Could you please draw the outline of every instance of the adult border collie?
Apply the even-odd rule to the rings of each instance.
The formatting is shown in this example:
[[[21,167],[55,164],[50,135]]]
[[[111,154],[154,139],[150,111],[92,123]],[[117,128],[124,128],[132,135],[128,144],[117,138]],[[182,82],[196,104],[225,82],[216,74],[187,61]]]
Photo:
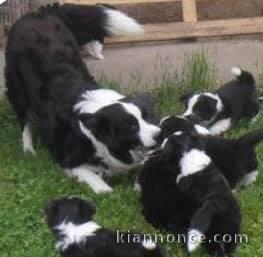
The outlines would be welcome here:
[[[44,10],[57,16],[66,24],[73,34],[79,45],[83,47],[84,50],[97,59],[103,59],[102,50],[105,37],[141,35],[144,32],[142,27],[137,22],[137,21],[118,10],[114,6],[100,4],[96,5],[88,5],[66,4],[63,5],[55,4],[43,8]]]
[[[224,235],[228,235],[234,238],[239,233],[240,229],[241,216],[238,204],[232,194],[227,182],[222,174],[215,166],[211,159],[205,152],[202,145],[202,140],[194,135],[180,131],[169,136],[163,143],[161,149],[153,153],[151,157],[146,162],[139,176],[139,183],[141,187],[141,198],[143,206],[143,212],[146,220],[157,227],[166,229],[178,235],[185,235],[186,239],[186,244],[188,252],[193,252],[203,243],[209,253],[217,257],[221,257],[232,256],[237,243],[233,239],[230,243],[223,242]]]
[[[234,189],[238,184],[242,186],[247,186],[257,180],[256,179],[258,174],[257,168],[258,164],[257,159],[257,155],[255,149],[258,144],[263,141],[263,130],[261,129],[250,132],[236,139],[221,138],[223,137],[209,135],[209,131],[205,128],[195,124],[189,120],[179,116],[171,116],[166,118],[161,122],[160,126],[162,130],[161,137],[163,140],[174,133],[180,131],[191,133],[196,133],[196,135],[203,140],[204,148],[206,152],[225,177],[227,180],[231,188]]]
[[[124,96],[112,90],[100,89],[88,71],[81,59],[77,42],[71,32],[59,17],[50,13],[49,9],[42,9],[34,13],[29,14],[21,18],[11,29],[6,49],[6,70],[7,96],[16,113],[23,131],[23,145],[24,151],[30,151],[34,153],[30,121],[31,115],[35,119],[43,138],[54,158],[66,171],[68,175],[76,177],[78,180],[89,184],[96,193],[105,192],[113,190],[102,179],[102,175],[112,175],[119,171],[127,170],[140,163],[143,158],[142,150],[152,146],[156,143],[155,138],[160,133],[160,129],[148,121],[150,108],[146,96],[133,99]]]
[[[152,241],[146,240],[139,234],[115,231],[110,230],[102,227],[93,221],[93,217],[96,212],[95,206],[89,202],[78,198],[63,198],[50,201],[46,209],[48,224],[56,239],[56,246],[61,256],[66,257],[147,257],[164,257],[163,249],[158,245]]]
[[[182,115],[193,121],[208,128],[212,135],[216,135],[220,134],[228,130],[232,125],[232,124],[245,117],[253,117],[259,112],[259,102],[256,91],[255,81],[252,74],[237,67],[233,67],[232,72],[236,77],[236,79],[228,82],[214,92],[206,92],[198,94],[194,93],[187,94],[180,99],[185,103],[186,110]]]

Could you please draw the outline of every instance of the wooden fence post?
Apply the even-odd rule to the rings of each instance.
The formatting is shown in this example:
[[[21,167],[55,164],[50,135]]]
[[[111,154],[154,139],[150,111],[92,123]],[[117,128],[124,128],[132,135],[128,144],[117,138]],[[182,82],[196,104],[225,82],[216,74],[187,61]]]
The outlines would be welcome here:
[[[184,22],[197,22],[197,13],[196,0],[182,0],[183,17]]]

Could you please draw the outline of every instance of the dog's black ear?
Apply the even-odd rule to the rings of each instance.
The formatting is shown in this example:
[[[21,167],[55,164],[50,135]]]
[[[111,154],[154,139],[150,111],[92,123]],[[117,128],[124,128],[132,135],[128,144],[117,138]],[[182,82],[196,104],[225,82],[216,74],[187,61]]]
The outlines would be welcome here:
[[[99,135],[104,135],[104,131],[105,133],[109,133],[109,125],[110,127],[109,121],[107,118],[102,115],[94,114],[80,114],[79,116],[79,120],[83,123],[85,127],[92,131],[94,133],[101,134]]]
[[[179,98],[179,101],[183,103],[185,106],[187,104],[189,100],[194,94],[194,92],[189,92],[191,93],[187,93],[183,95]]]
[[[131,102],[135,104],[135,105],[139,107],[142,113],[142,117],[147,121],[157,125],[159,122],[159,116],[157,112],[156,113],[155,102],[153,96],[149,93],[141,93],[136,95],[132,97],[128,97],[123,101]]]

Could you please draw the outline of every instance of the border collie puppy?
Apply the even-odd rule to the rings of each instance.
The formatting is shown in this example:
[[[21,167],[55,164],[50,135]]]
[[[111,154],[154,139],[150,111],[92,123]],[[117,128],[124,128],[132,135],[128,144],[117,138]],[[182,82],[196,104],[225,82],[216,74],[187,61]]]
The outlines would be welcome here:
[[[146,96],[128,98],[112,90],[100,89],[87,69],[80,56],[78,44],[68,27],[56,16],[42,9],[21,18],[11,29],[6,49],[6,70],[7,96],[16,113],[23,131],[22,137],[24,151],[35,153],[32,140],[32,129],[30,124],[31,116],[35,120],[44,141],[54,158],[64,169],[69,176],[75,177],[80,181],[89,184],[95,192],[108,192],[113,189],[103,181],[102,175],[113,175],[120,171],[128,170],[141,162],[144,158],[143,151],[155,145],[155,139],[160,133],[160,128],[152,124],[150,101]]]
[[[92,56],[98,59],[103,59],[102,50],[105,37],[124,36],[133,36],[143,34],[143,29],[140,24],[138,24],[136,20],[128,16],[114,7],[108,4],[88,5],[66,4],[63,5],[55,4],[42,7],[42,9],[57,16],[62,19],[65,24],[66,24],[73,34],[78,44],[83,47],[83,50],[87,52]]]
[[[200,246],[202,240],[208,252],[216,256],[229,256],[234,252],[236,245],[235,241],[228,244],[223,242],[222,237],[227,234],[234,236],[239,233],[241,218],[239,207],[225,179],[219,170],[215,166],[211,159],[206,153],[199,138],[184,132],[179,131],[167,138],[162,144],[162,148],[154,153],[145,164],[140,174],[139,181],[141,188],[141,198],[143,206],[143,212],[147,221],[158,227],[166,229],[176,234],[180,234],[186,235],[186,244],[188,252],[192,252]],[[215,240],[215,235],[218,235],[217,240]]]
[[[90,203],[79,198],[63,199],[54,200],[49,203],[46,209],[48,224],[56,239],[56,247],[62,257],[68,257],[132,257],[164,257],[163,249],[152,241],[148,240],[143,240],[135,241],[135,237],[140,234],[125,233],[119,232],[122,236],[118,243],[118,231],[112,231],[102,227],[93,221],[93,217],[96,211],[95,207]]]
[[[255,81],[252,74],[246,71],[241,70],[239,67],[233,67],[232,72],[237,78],[225,84],[213,93],[212,92],[208,92],[197,94],[193,93],[185,95],[181,99],[184,103],[186,108],[184,114],[182,115],[193,121],[208,128],[213,135],[218,135],[228,130],[232,125],[232,124],[245,117],[253,117],[259,112],[259,103],[256,91]]]
[[[250,132],[237,139],[227,139],[216,136],[211,136],[205,128],[195,124],[189,120],[179,116],[170,116],[161,122],[162,135],[161,137],[163,140],[174,133],[180,131],[191,133],[197,133],[204,143],[204,148],[206,152],[225,177],[229,183],[231,188],[234,189],[239,184],[242,186],[246,186],[252,183],[256,180],[258,174],[257,167],[258,166],[255,146],[263,140],[263,130],[261,129]]]

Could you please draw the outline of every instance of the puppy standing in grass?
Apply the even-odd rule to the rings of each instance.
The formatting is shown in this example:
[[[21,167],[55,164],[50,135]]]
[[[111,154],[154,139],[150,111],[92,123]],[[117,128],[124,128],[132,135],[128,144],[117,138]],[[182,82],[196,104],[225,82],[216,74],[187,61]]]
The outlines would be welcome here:
[[[62,166],[68,176],[75,177],[81,182],[86,182],[96,193],[109,192],[113,189],[103,180],[102,176],[111,176],[130,169],[135,166],[140,164],[144,157],[143,152],[156,144],[156,138],[161,130],[151,122],[152,116],[149,112],[153,111],[147,103],[147,98],[128,98],[113,90],[101,89],[90,74],[80,56],[79,48],[74,36],[59,16],[48,8],[43,9],[27,15],[18,20],[10,32],[6,49],[6,67],[5,71],[7,90],[7,96],[16,113],[23,131],[22,136],[24,151],[36,152],[33,147],[32,136],[31,119],[34,119],[44,141],[55,160]]]
[[[52,200],[48,205],[46,209],[48,224],[54,235],[56,240],[56,246],[61,256],[66,257],[163,257],[164,255],[163,250],[157,244],[149,240],[134,241],[138,234],[121,233],[123,236],[121,242],[118,242],[118,232],[103,228],[92,219],[96,211],[95,206],[88,202],[78,198],[61,198],[63,199]]]
[[[256,91],[255,81],[252,74],[237,67],[233,67],[232,72],[237,78],[225,84],[214,92],[208,92],[197,94],[193,93],[186,95],[180,98],[184,103],[186,108],[183,116],[195,122],[208,128],[212,135],[217,135],[226,131],[236,122],[245,117],[253,117],[259,112],[259,102]]]
[[[143,212],[147,220],[154,225],[171,231],[176,234],[185,234],[187,239],[187,248],[188,252],[192,252],[200,246],[202,236],[206,236],[204,244],[209,253],[217,257],[223,257],[230,256],[234,251],[236,246],[236,242],[225,243],[222,239],[224,235],[229,234],[233,239],[239,232],[241,219],[239,207],[231,192],[227,182],[222,174],[215,166],[210,158],[205,152],[203,148],[201,139],[185,132],[180,131],[169,136],[163,143],[162,148],[154,153],[145,164],[139,176],[139,183],[141,187],[141,198],[143,206]]]
[[[257,155],[255,149],[258,144],[263,141],[263,130],[261,129],[250,132],[236,139],[229,139],[210,135],[208,130],[205,128],[195,124],[186,118],[179,116],[171,116],[165,118],[161,123],[162,135],[160,138],[164,139],[176,132],[181,131],[190,133],[194,133],[203,140],[204,148],[206,152],[225,177],[227,180],[231,188],[234,189],[237,185],[246,186],[256,181],[258,173],[257,169],[258,167]]]

